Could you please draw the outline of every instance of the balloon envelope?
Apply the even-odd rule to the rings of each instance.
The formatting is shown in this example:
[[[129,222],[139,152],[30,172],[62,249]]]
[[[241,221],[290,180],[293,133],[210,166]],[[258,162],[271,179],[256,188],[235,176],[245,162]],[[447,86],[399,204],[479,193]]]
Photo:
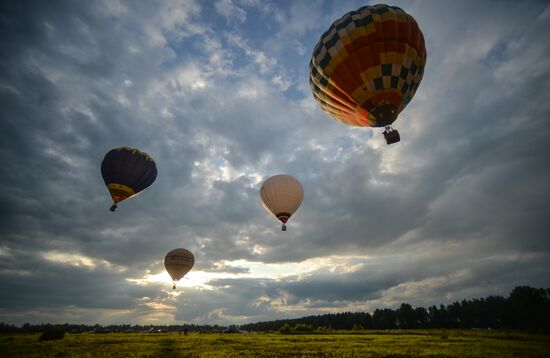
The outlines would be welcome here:
[[[183,248],[179,248],[171,251],[167,253],[164,260],[164,264],[167,271],[171,277],[173,281],[177,281],[184,277],[192,268],[194,264],[194,258],[193,254],[189,251]]]
[[[303,199],[304,193],[303,187],[294,177],[287,175],[275,175],[266,180],[262,185],[260,191],[260,195],[264,208],[280,220],[284,225],[299,207]],[[283,231],[285,227],[283,224]]]
[[[413,17],[398,7],[380,4],[372,6],[364,6],[355,11],[350,12],[334,22],[322,36],[314,49],[310,64],[310,84],[315,99],[323,110],[331,117],[348,125],[380,127],[391,125],[398,115],[412,99],[421,81],[427,56],[423,35]]]
[[[101,165],[101,172],[105,183],[112,197],[115,204],[111,210],[116,207],[116,203],[120,202],[138,193],[151,185],[155,180],[157,176],[157,169],[154,160],[146,153],[135,148],[127,147],[121,147],[110,150],[105,156]]]

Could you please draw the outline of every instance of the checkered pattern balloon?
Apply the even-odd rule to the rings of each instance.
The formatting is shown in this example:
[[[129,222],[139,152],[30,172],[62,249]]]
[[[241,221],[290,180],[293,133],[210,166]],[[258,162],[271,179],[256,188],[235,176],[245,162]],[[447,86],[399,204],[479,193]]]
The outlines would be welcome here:
[[[398,115],[412,99],[422,79],[427,57],[423,35],[413,17],[397,7],[380,4],[372,6],[365,6],[348,13],[333,23],[321,37],[314,49],[310,64],[310,83],[314,97],[324,111],[335,119],[349,125],[379,127],[391,125]]]

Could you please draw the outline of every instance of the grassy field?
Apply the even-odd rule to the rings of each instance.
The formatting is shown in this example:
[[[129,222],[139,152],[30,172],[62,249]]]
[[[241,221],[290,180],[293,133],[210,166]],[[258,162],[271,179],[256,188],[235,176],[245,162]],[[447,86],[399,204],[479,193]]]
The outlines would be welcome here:
[[[367,331],[344,334],[310,334],[298,335],[266,334],[204,334],[192,333],[186,336],[175,333],[153,334],[142,333],[76,334],[66,334],[63,340],[44,342],[38,342],[39,334],[9,334],[0,335],[0,357],[238,357],[362,357],[366,356],[383,357],[427,356],[434,357],[550,357],[550,336],[529,334],[518,332],[443,330],[423,331],[412,330],[408,331]]]

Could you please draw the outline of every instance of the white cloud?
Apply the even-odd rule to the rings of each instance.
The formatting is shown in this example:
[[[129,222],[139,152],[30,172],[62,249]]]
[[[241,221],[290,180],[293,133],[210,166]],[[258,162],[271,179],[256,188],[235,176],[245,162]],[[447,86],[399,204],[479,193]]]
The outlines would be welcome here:
[[[272,58],[265,54],[265,52],[256,50],[251,47],[244,38],[236,34],[232,33],[226,34],[227,40],[230,45],[235,46],[243,50],[247,56],[251,57],[254,64],[255,64],[259,67],[260,73],[264,74],[273,71],[277,63],[276,59]]]
[[[272,77],[272,81],[280,90],[285,91],[290,87],[291,83],[291,82],[280,74],[277,74]]]
[[[246,11],[240,8],[233,3],[232,0],[218,0],[215,4],[215,8],[218,13],[223,16],[227,18],[227,20],[231,22],[242,23],[245,21],[247,16]]]
[[[47,251],[42,253],[42,257],[48,261],[61,264],[79,267],[84,267],[94,269],[98,267],[102,267],[111,270],[119,272],[123,272],[127,270],[127,268],[122,266],[114,265],[110,262],[106,260],[93,258],[77,253],[65,252],[53,250],[51,251]]]

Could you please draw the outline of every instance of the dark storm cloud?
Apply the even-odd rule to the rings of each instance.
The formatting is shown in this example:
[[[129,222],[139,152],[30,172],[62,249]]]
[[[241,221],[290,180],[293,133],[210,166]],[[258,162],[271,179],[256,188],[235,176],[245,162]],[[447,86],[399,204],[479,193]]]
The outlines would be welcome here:
[[[430,201],[422,230],[423,238],[459,239],[480,234],[496,238],[494,245],[502,250],[517,249],[530,252],[543,251],[548,253],[548,241],[543,238],[550,227],[542,218],[550,213],[549,208],[540,199],[550,197],[550,187],[546,184],[550,171],[545,158],[550,148],[546,137],[550,130],[546,118],[550,112],[550,108],[544,94],[550,89],[550,66],[529,56],[528,54],[539,56],[550,51],[543,34],[549,27],[548,17],[542,17],[543,4],[518,4],[514,9],[494,8],[489,4],[483,4],[487,13],[495,12],[495,19],[474,30],[474,19],[466,19],[467,35],[474,31],[479,35],[471,40],[466,37],[450,38],[434,35],[431,42],[435,48],[448,40],[462,57],[452,53],[435,52],[433,70],[426,75],[425,81],[448,83],[446,88],[438,84],[443,101],[432,103],[434,117],[428,119],[431,128],[418,138],[415,147],[408,148],[410,153],[430,159],[431,164],[423,178],[438,195]]]
[[[400,257],[389,257],[382,261],[362,268],[352,273],[333,272],[335,273],[322,272],[300,279],[279,284],[280,289],[299,301],[308,300],[312,301],[365,303],[370,300],[383,298],[390,291],[400,285],[404,287],[414,287],[415,293],[391,298],[399,299],[420,305],[425,305],[429,303],[447,302],[461,298],[461,292],[475,286],[492,287],[500,287],[497,293],[505,295],[523,280],[528,272],[534,282],[542,284],[549,271],[545,264],[545,257],[541,255],[530,257],[490,257],[482,259],[459,261],[459,255],[447,255],[441,253],[436,257],[424,257],[412,259]],[[433,297],[423,297],[419,300],[416,296],[421,289],[428,290]],[[525,268],[525,263],[529,263],[529,269]],[[430,282],[436,283],[431,287]]]
[[[84,261],[84,263],[74,258],[68,261],[58,262],[47,259],[48,255],[43,256],[21,250],[20,252],[12,252],[13,256],[3,260],[0,266],[0,274],[4,293],[0,299],[0,307],[16,310],[21,309],[30,309],[38,307],[47,309],[74,306],[85,308],[132,309],[135,305],[134,299],[146,296],[155,296],[158,292],[158,288],[132,285],[124,281],[128,273],[113,269],[107,266],[102,262],[93,263]],[[38,266],[41,270],[35,270]],[[17,267],[17,271],[12,270]]]
[[[177,315],[177,319],[191,320],[198,317],[218,323],[230,320],[241,322],[259,321],[276,317],[292,317],[322,313],[328,310],[357,309],[370,309],[388,306],[394,308],[404,302],[426,307],[434,304],[449,303],[466,298],[486,295],[488,289],[493,294],[507,295],[512,288],[524,282],[526,275],[531,275],[533,284],[544,284],[548,271],[545,257],[539,255],[528,257],[515,256],[503,257],[496,256],[478,260],[467,260],[468,267],[458,260],[459,254],[453,255],[443,253],[437,257],[423,257],[412,259],[400,257],[389,257],[350,273],[332,272],[323,269],[304,277],[288,277],[283,280],[249,279],[220,279],[209,282],[215,289],[208,291],[185,290],[185,296],[178,304],[182,309],[182,313]],[[444,261],[455,262],[450,266]],[[192,304],[198,301],[200,296],[201,304]]]
[[[29,2],[0,4],[0,134],[0,235],[0,289],[6,293],[0,301],[0,315],[23,323],[24,318],[86,310],[74,316],[92,318],[101,310],[126,310],[124,319],[136,321],[157,310],[180,319],[219,323],[267,319],[354,306],[389,305],[405,300],[421,305],[495,292],[505,294],[516,284],[548,286],[550,169],[547,158],[549,133],[550,47],[545,37],[550,27],[550,11],[546,3],[478,3],[475,11],[463,4],[430,2],[397,4],[416,17],[427,40],[428,64],[417,95],[396,123],[403,140],[396,146],[382,146],[379,132],[350,128],[329,119],[314,104],[307,86],[307,65],[311,49],[324,29],[323,22],[341,16],[341,4],[325,4],[326,13],[315,12],[302,24],[296,15],[302,4],[287,9],[271,4],[265,8],[279,17],[268,25],[278,29],[258,38],[239,31],[239,23],[219,34],[208,25],[225,23],[192,2]],[[162,272],[165,252],[176,247],[186,247],[196,255],[195,271],[248,275],[255,271],[240,259],[261,263],[291,263],[334,255],[370,257],[349,259],[343,266],[363,265],[353,271],[320,269],[298,276],[296,272],[282,278],[211,279],[209,289],[187,288],[177,299],[164,293],[165,285],[127,281]],[[160,172],[156,182],[137,198],[125,201],[115,216],[107,210],[110,204],[99,173],[99,163],[110,148],[123,145],[136,146],[154,156]],[[305,199],[283,236],[277,221],[262,209],[257,193],[262,179],[283,172],[298,177],[305,189]],[[274,78],[289,79],[290,90],[283,93]],[[80,257],[93,260],[95,266],[67,263]],[[308,45],[304,54],[296,57],[296,45]],[[295,33],[298,44],[279,40]],[[20,316],[7,316],[10,308]]]
[[[107,268],[98,271],[70,266],[55,266],[41,259],[41,252],[51,250],[83,254],[97,259],[144,269],[151,265],[149,258],[153,255],[161,260],[167,249],[150,238],[156,237],[156,230],[151,227],[152,219],[144,215],[109,217],[104,210],[108,206],[98,167],[105,152],[113,146],[134,145],[156,154],[185,155],[192,148],[180,148],[176,154],[157,147],[158,139],[145,136],[157,126],[148,125],[150,119],[134,108],[124,108],[116,96],[124,87],[124,80],[129,77],[135,86],[153,75],[153,70],[162,62],[163,50],[143,46],[142,51],[150,51],[148,56],[132,56],[119,40],[126,37],[126,43],[131,43],[141,34],[130,31],[135,24],[127,23],[130,29],[122,27],[113,18],[105,17],[99,8],[101,3],[78,4],[70,2],[2,3],[2,48],[0,100],[2,142],[0,154],[2,161],[1,225],[2,235],[0,246],[9,253],[2,257],[2,307],[17,308],[63,307],[69,305],[88,308],[131,308],[138,297],[152,296],[153,285],[143,289],[125,282],[126,277],[140,276],[140,272],[113,273]],[[190,164],[177,161],[168,166],[161,158],[157,165],[178,171],[177,183],[184,183],[190,172]],[[159,180],[173,186],[170,180],[161,176]],[[160,195],[158,204],[166,196]],[[155,223],[163,222],[161,217]]]
[[[80,245],[98,241],[98,228],[104,227],[106,217],[98,216],[95,209],[106,195],[98,176],[98,166],[105,152],[115,145],[137,145],[153,153],[157,139],[146,138],[148,118],[131,108],[124,108],[113,96],[125,75],[138,72],[133,67],[149,67],[160,64],[161,56],[143,57],[145,61],[134,60],[115,37],[109,36],[110,29],[119,27],[111,19],[99,16],[97,7],[73,6],[68,2],[58,2],[44,7],[27,4],[32,11],[28,13],[24,9],[8,9],[9,18],[25,20],[31,24],[26,41],[16,36],[14,54],[6,56],[12,63],[3,70],[3,78],[13,91],[2,97],[4,101],[2,123],[6,133],[13,133],[3,147],[4,162],[10,163],[2,180],[6,199],[1,201],[7,214],[2,216],[6,223],[3,227],[9,227],[27,218],[41,236],[73,236],[70,241],[81,241]],[[85,69],[73,65],[76,60],[70,53],[66,55],[64,48],[74,46],[86,58],[94,53],[107,54],[117,61],[112,61],[105,57],[97,60],[103,65]],[[178,183],[184,183],[189,174],[189,164],[175,162],[169,166],[160,159],[157,164],[179,171]],[[128,226],[131,221],[146,223],[148,218],[132,217],[109,222]],[[5,38],[11,39],[10,34],[19,35],[19,27],[8,23]],[[34,242],[38,246],[48,244],[42,237]],[[49,32],[47,24],[55,29],[50,37],[43,35]],[[34,55],[40,60],[42,67],[34,65]],[[130,76],[135,83],[145,76]],[[111,67],[110,71],[94,70],[99,67]],[[57,85],[48,77],[60,77]],[[131,31],[118,35],[131,38]],[[158,63],[146,63],[155,57]],[[104,27],[106,31],[95,31]]]

